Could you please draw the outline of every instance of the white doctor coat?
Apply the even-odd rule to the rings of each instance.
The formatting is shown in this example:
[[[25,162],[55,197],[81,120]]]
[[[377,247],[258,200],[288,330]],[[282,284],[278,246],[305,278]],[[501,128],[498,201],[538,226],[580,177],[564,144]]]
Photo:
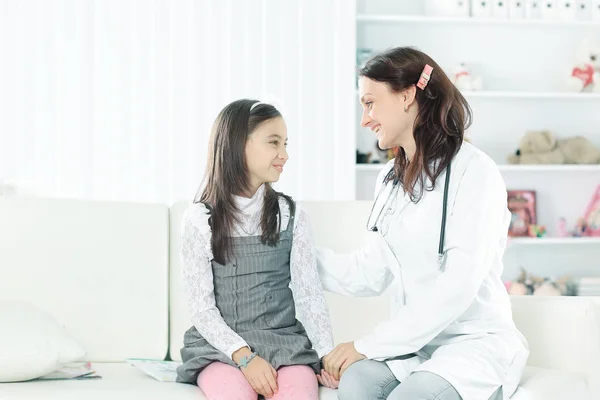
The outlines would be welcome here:
[[[509,398],[517,388],[529,354],[527,341],[513,324],[510,300],[501,278],[510,215],[505,184],[496,164],[482,152],[465,142],[451,163],[444,256],[441,266],[438,262],[438,248],[442,214],[445,172],[440,175],[434,191],[425,191],[420,201],[414,204],[398,184],[394,190],[391,183],[384,188],[374,207],[373,216],[382,211],[377,232],[370,233],[370,240],[365,247],[350,254],[336,254],[330,250],[318,249],[317,254],[320,276],[326,290],[352,296],[380,296],[390,285],[392,292],[391,316],[370,334],[355,342],[356,350],[371,359],[385,360],[398,380],[403,381],[412,371],[428,371],[439,375],[452,384],[464,400],[486,400],[502,385],[504,400]],[[391,160],[379,175],[374,195],[379,193],[384,177],[394,164]]]

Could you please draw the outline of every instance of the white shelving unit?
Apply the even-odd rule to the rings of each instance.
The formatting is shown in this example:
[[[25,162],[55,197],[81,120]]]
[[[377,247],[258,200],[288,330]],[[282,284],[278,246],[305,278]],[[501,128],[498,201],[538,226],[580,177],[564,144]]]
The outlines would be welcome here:
[[[415,15],[358,14],[356,18],[358,22],[365,23],[388,23],[421,24],[438,24],[478,26],[486,26],[493,25],[517,27],[557,27],[561,28],[566,27],[578,28],[589,27],[596,27],[600,26],[600,21],[572,21],[550,20],[513,19],[461,17],[446,17]]]
[[[600,165],[498,165],[500,171],[504,173],[534,173],[532,172],[541,173],[583,173],[590,172],[600,174]],[[356,164],[356,171],[373,172],[379,172],[385,164],[381,163],[375,163],[371,164]]]
[[[600,179],[600,165],[507,165],[506,158],[518,148],[521,137],[529,130],[550,129],[559,139],[582,134],[600,147],[600,94],[567,92],[565,87],[580,44],[587,37],[600,38],[600,21],[565,21],[462,18],[426,16],[423,0],[358,0],[356,17],[357,49],[369,49],[374,53],[396,46],[413,46],[431,55],[449,76],[461,62],[467,63],[474,74],[482,76],[485,90],[463,93],[472,107],[474,119],[466,137],[496,161],[504,177],[508,189],[536,190],[538,223],[547,226],[548,236],[540,239],[520,238],[512,240],[505,259],[505,278],[514,279],[522,266],[534,274],[556,276],[568,274],[573,276],[600,275],[600,238],[558,238],[558,220],[563,216],[571,228],[583,213]],[[355,168],[356,182],[356,199],[373,200],[375,181],[384,164],[357,164]],[[373,133],[360,127],[361,107],[356,96],[356,148],[362,152],[374,151],[376,141]]]
[[[589,245],[600,246],[600,238],[592,237],[576,237],[568,238],[557,237],[553,238],[512,238],[509,245],[509,249],[518,246],[582,246]]]
[[[468,99],[486,98],[489,99],[521,99],[544,100],[564,100],[589,101],[600,102],[600,94],[592,93],[575,93],[553,92],[529,92],[507,91],[480,91],[478,92],[463,92],[463,95]]]
[[[484,91],[466,91],[461,93],[468,99],[466,100],[479,98],[496,99],[521,99],[544,100],[592,101],[596,102],[600,101],[600,93],[580,93],[558,92],[536,92],[514,91],[495,91],[488,90]]]

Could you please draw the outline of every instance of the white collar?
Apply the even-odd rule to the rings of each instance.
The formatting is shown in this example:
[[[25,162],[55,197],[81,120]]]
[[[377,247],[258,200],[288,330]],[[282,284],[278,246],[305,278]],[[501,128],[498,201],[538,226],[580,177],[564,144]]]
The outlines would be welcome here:
[[[253,196],[250,198],[234,195],[234,201],[240,212],[246,215],[253,215],[262,210],[264,200],[265,184],[262,184]]]

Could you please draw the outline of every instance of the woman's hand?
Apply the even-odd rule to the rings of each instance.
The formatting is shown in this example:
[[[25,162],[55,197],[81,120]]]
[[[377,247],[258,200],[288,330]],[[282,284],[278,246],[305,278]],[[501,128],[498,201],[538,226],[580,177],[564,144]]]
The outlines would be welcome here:
[[[246,367],[241,367],[240,369],[251,386],[258,394],[263,396],[266,398],[271,398],[278,392],[277,381],[277,373],[270,363],[258,356],[256,356],[251,360],[250,360]],[[245,347],[233,353],[233,359],[238,365],[242,357],[251,355],[251,351]]]
[[[337,389],[339,386],[339,381],[334,379],[328,372],[323,369],[322,368],[321,373],[322,374],[317,374],[317,379],[319,383],[323,386],[333,389]]]
[[[366,356],[357,352],[353,342],[347,342],[339,345],[327,355],[323,358],[323,362],[325,369],[335,380],[339,381],[347,368],[354,363],[366,358]]]

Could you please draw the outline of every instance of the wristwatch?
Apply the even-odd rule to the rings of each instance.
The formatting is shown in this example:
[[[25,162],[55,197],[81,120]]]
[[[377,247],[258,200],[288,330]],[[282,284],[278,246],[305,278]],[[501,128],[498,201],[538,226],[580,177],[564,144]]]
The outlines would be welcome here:
[[[252,352],[249,356],[245,356],[241,358],[238,364],[237,364],[240,369],[243,367],[243,368],[247,367],[247,366],[251,360],[257,356],[257,354],[256,352]]]

